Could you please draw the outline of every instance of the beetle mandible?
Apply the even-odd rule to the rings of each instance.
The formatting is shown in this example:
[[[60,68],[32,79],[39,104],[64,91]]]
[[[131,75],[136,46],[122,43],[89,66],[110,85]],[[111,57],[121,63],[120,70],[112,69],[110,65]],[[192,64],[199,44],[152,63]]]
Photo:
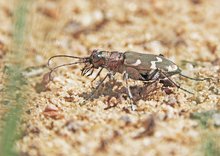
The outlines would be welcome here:
[[[170,76],[177,75],[177,74],[181,76],[192,80],[201,81],[208,79],[206,78],[192,78],[182,74],[180,68],[173,62],[166,58],[162,55],[147,54],[139,53],[131,51],[121,52],[115,51],[93,50],[90,56],[86,57],[79,57],[68,55],[56,55],[49,58],[48,62],[48,66],[50,66],[50,61],[55,58],[60,57],[65,57],[78,59],[78,61],[57,66],[54,68],[52,68],[48,76],[51,77],[52,72],[58,68],[65,66],[69,66],[81,63],[85,64],[81,71],[81,74],[88,76],[92,75],[94,70],[100,68],[100,69],[95,77],[92,81],[94,81],[100,74],[104,68],[108,70],[108,72],[104,78],[103,78],[99,84],[87,99],[91,98],[100,86],[106,79],[108,77],[115,75],[115,73],[119,73],[123,74],[123,77],[126,82],[126,86],[129,98],[133,101],[133,97],[128,83],[128,79],[138,80],[146,82],[150,81],[155,82],[166,79],[172,84],[178,88],[188,93],[193,94],[193,93],[183,88],[172,80]],[[134,108],[134,104],[132,102],[132,109]]]

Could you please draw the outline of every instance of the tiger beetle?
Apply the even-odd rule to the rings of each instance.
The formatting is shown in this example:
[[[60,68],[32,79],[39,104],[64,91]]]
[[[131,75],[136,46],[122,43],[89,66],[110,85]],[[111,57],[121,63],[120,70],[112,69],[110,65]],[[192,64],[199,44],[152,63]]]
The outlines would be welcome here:
[[[139,80],[145,82],[151,82],[151,84],[158,82],[164,83],[163,79],[167,81],[174,86],[190,94],[194,94],[193,93],[183,88],[178,84],[174,82],[170,77],[174,75],[179,75],[186,78],[197,81],[202,81],[208,78],[194,78],[186,76],[181,73],[181,69],[173,62],[165,58],[161,53],[160,55],[148,54],[139,53],[131,51],[122,52],[114,51],[93,50],[90,56],[86,57],[79,57],[68,55],[56,55],[51,57],[48,61],[48,65],[50,68],[50,61],[55,58],[60,57],[66,57],[71,58],[78,59],[78,61],[64,64],[51,68],[49,75],[50,79],[52,72],[58,68],[65,66],[69,66],[82,63],[86,65],[81,69],[81,75],[89,76],[93,74],[94,69],[100,69],[95,77],[92,81],[94,81],[100,74],[104,68],[108,70],[108,72],[106,75],[97,86],[93,92],[89,96],[86,100],[90,99],[106,79],[107,77],[111,78],[117,73],[123,74],[123,78],[126,83],[127,93],[129,98],[134,102],[132,93],[131,92],[130,87],[128,83],[128,79]],[[135,106],[132,102],[131,107],[133,111],[135,108]]]

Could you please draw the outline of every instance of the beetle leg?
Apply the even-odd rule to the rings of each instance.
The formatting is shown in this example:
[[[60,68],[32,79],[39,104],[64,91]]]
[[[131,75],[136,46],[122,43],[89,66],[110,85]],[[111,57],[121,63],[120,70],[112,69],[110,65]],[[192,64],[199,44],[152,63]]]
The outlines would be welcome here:
[[[134,104],[132,103],[134,103],[133,96],[131,92],[130,87],[128,83],[128,73],[125,72],[123,76],[123,78],[126,82],[126,86],[129,98],[131,99],[129,100],[132,100],[131,106],[131,110],[134,111],[136,110],[137,106]]]
[[[110,73],[106,74],[106,75],[101,81],[91,94],[90,94],[88,98],[86,98],[86,100],[90,99],[95,93],[103,83],[106,79],[108,77],[113,73],[108,72]]]
[[[96,81],[96,79],[100,74],[102,72],[103,68],[101,68],[95,77],[92,81],[92,83],[95,79]]]
[[[154,70],[148,75],[147,80],[158,80],[158,79],[160,75],[159,71],[160,70],[156,69]]]
[[[147,84],[149,86],[153,84],[157,81],[159,80],[160,74],[159,70],[157,69],[153,70],[147,77],[145,82],[144,80],[144,84]]]
[[[158,81],[160,77],[160,73],[158,69],[156,69],[151,72],[150,73],[148,76],[146,81],[144,81],[144,82],[145,87],[143,88],[147,90],[147,92],[143,92],[148,95],[152,92],[156,90],[157,89],[156,85],[152,90],[150,86],[151,86],[158,82]]]
[[[94,69],[92,68],[94,67],[90,66],[84,70],[84,72],[83,76],[87,74],[91,69]]]
[[[109,73],[109,78],[110,80],[114,80],[115,72],[111,71],[109,71],[110,75]]]
[[[86,64],[83,68],[82,70],[81,68],[81,75],[85,76],[84,75],[89,71],[87,70],[91,68],[90,65],[91,64]]]
[[[85,76],[89,76],[88,77],[92,75],[94,71],[94,68],[92,68],[90,73]]]
[[[162,75],[168,79],[173,85],[182,90],[190,94],[194,94],[193,93],[183,88],[172,80],[171,78],[170,80],[170,77],[166,75],[163,71],[160,70],[161,75]]]
[[[158,82],[162,83],[164,87],[177,87],[166,77],[159,80],[161,81]],[[178,86],[180,84],[176,82],[175,82]]]

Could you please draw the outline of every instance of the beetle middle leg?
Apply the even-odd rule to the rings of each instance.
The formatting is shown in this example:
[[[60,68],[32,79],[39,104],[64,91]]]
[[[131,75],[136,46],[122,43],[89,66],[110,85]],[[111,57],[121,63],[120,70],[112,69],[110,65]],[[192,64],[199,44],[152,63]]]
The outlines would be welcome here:
[[[131,92],[130,87],[128,83],[128,73],[124,73],[123,78],[126,82],[126,86],[129,98],[131,99],[129,100],[132,100],[131,106],[131,110],[134,111],[135,111],[137,107],[135,103],[134,105],[135,100],[134,102],[133,96]]]
[[[148,75],[146,76],[148,77],[145,77],[146,82],[147,81],[154,80],[158,80],[158,79],[160,75],[160,73],[158,69],[157,69],[150,71]]]
[[[149,86],[153,84],[157,81],[158,81],[159,77],[160,77],[160,73],[158,69],[156,69],[152,71],[151,70],[150,74],[147,75],[147,77],[145,77],[144,84],[147,84]]]

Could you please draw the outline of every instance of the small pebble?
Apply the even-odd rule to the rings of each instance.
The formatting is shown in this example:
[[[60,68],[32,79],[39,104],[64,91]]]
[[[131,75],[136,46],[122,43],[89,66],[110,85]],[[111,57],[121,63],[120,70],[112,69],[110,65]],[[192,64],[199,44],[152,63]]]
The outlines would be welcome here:
[[[59,109],[55,106],[51,104],[48,104],[45,109],[44,112],[54,111],[58,111]]]

